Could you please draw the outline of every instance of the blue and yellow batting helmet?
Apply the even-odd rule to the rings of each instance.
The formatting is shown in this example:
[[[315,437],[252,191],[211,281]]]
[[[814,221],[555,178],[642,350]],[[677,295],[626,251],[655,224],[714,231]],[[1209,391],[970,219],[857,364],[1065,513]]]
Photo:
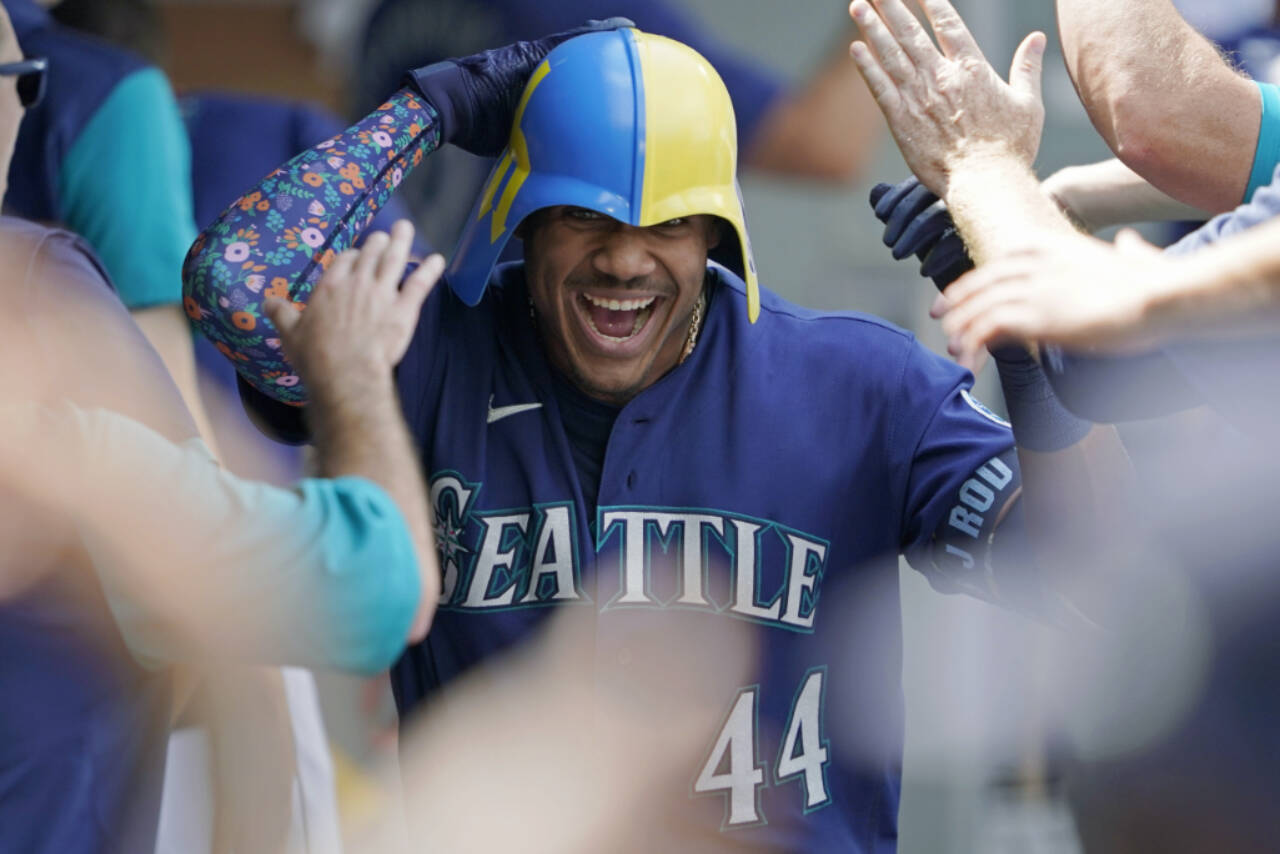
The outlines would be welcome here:
[[[466,304],[478,304],[497,258],[520,223],[537,209],[564,204],[588,208],[634,226],[651,226],[678,217],[709,213],[730,223],[737,240],[722,239],[715,258],[744,278],[747,288],[749,318],[754,323],[759,313],[758,286],[736,176],[736,129],[731,99],[718,74],[700,54],[676,41],[628,28],[582,35],[560,45],[535,69],[518,105],[508,147],[492,171],[466,225],[445,277]]]

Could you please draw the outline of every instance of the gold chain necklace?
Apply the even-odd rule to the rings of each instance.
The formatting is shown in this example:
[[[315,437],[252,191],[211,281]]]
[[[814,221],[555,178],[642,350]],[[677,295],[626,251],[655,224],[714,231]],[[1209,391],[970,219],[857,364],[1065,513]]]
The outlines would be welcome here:
[[[683,363],[693,352],[697,343],[706,303],[706,292],[704,287],[693,310],[686,342],[679,363]]]

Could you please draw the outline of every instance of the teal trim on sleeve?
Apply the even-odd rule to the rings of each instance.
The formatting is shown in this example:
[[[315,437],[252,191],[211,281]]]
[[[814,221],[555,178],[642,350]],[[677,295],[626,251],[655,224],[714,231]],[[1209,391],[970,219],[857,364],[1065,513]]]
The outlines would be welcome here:
[[[181,264],[196,235],[192,199],[190,146],[174,95],[162,70],[148,67],[131,74],[119,83],[72,144],[61,165],[58,193],[61,218],[67,227],[85,237],[101,258],[126,306],[131,310],[181,302]]]
[[[1280,87],[1274,84],[1254,81],[1260,90],[1262,101],[1260,131],[1250,178],[1243,202],[1248,203],[1258,189],[1273,182],[1277,165],[1280,164]]]
[[[397,504],[381,487],[361,477],[344,477],[333,479],[306,479],[299,484],[304,512],[311,514],[319,532],[316,589],[320,596],[319,605],[326,618],[315,626],[319,630],[312,640],[319,655],[333,667],[372,675],[388,668],[402,651],[422,593],[417,560],[408,526]]]

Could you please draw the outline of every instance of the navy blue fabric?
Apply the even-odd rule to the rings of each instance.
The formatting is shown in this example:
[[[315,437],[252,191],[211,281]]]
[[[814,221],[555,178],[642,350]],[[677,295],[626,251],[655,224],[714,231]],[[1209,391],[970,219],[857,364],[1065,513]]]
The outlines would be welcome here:
[[[552,369],[552,389],[563,418],[563,424],[569,441],[582,494],[588,505],[588,517],[594,519],[599,485],[609,438],[620,409],[589,397],[578,389],[558,371]]]
[[[127,652],[86,556],[78,551],[61,556],[39,585],[0,603],[0,831],[0,851],[4,854],[130,854],[153,850],[168,729],[170,685],[166,674],[143,671]],[[0,299],[5,311],[22,317],[34,340],[28,355],[63,381],[48,394],[67,397],[85,406],[103,406],[141,420],[177,442],[196,433],[161,363],[116,298],[101,267],[82,240],[67,233],[7,218],[0,220],[0,247],[15,269],[28,269],[31,278],[13,275],[0,280]],[[68,353],[54,352],[41,323],[60,323],[63,335],[84,336],[84,343],[100,354],[99,366],[67,363]],[[135,383],[102,384],[100,371],[128,370]],[[156,397],[174,402],[168,409],[153,407]]]
[[[25,56],[43,56],[49,60],[46,97],[40,105],[24,115],[9,172],[8,190],[4,198],[5,212],[22,218],[51,223],[62,220],[58,192],[61,164],[72,144],[119,82],[132,73],[148,66],[144,60],[95,38],[58,26],[43,9],[30,0],[0,0],[10,15]]]
[[[659,615],[679,594],[681,541],[701,542],[705,603],[684,607],[701,621],[742,620],[758,634],[759,757],[772,769],[791,707],[805,676],[825,667],[824,720],[842,724],[829,733],[828,799],[806,811],[806,788],[800,779],[768,780],[758,791],[762,825],[717,833],[722,795],[711,795],[716,825],[692,817],[711,851],[728,844],[798,851],[887,851],[895,846],[903,720],[897,555],[903,552],[942,589],[965,589],[953,572],[943,579],[933,561],[934,534],[955,515],[958,493],[986,463],[1013,448],[1010,430],[968,399],[969,373],[923,349],[910,334],[863,314],[827,315],[800,309],[764,291],[759,323],[747,322],[745,285],[721,267],[709,270],[712,295],[699,343],[689,359],[627,403],[618,414],[605,450],[595,513],[583,491],[552,375],[529,313],[522,265],[500,267],[479,305],[468,309],[448,288],[434,291],[397,377],[403,404],[430,482],[445,592],[427,640],[410,648],[393,669],[392,681],[403,722],[433,693],[500,651],[527,640],[561,604],[594,616],[595,680],[618,678],[618,652],[638,620]],[[720,530],[681,521],[664,529],[645,524],[644,567],[627,565],[625,513],[706,514]],[[615,607],[640,572],[644,574],[643,602]],[[542,404],[488,424],[490,407]],[[812,589],[798,592],[789,573],[798,556]],[[742,578],[755,579],[751,602],[734,598]],[[563,576],[545,572],[550,563],[572,559]],[[690,782],[705,755],[687,757]],[[777,608],[776,616],[749,615],[750,608]],[[1003,484],[1016,489],[1016,469]],[[703,850],[689,839],[681,850]]]
[[[883,242],[891,248],[893,257],[900,260],[912,254],[921,260],[920,274],[931,279],[940,292],[974,266],[943,201],[921,185],[914,175],[894,185],[880,183],[872,187],[869,200],[877,218],[886,225]]]

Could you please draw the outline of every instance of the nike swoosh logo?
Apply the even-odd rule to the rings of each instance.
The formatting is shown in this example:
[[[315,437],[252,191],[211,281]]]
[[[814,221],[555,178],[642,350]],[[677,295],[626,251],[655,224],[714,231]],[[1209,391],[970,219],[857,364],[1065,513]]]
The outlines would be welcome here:
[[[499,407],[493,407],[494,396],[491,395],[489,405],[487,420],[487,424],[492,424],[505,418],[528,411],[535,410],[541,408],[543,404],[539,403],[518,404]]]

